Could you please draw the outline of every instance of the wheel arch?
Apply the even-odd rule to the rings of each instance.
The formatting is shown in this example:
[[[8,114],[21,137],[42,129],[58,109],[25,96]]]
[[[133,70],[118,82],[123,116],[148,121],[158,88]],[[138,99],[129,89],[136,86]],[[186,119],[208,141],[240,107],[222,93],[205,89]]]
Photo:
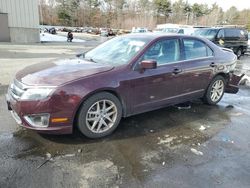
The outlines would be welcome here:
[[[119,95],[117,91],[116,91],[112,88],[102,88],[104,89],[99,89],[89,93],[85,96],[82,99],[77,107],[77,108],[74,113],[73,117],[73,121],[74,125],[75,125],[80,109],[84,102],[86,100],[90,97],[96,94],[103,92],[111,93],[113,95],[121,102],[122,108],[122,117],[126,117],[127,111],[127,107],[125,102],[121,96]]]
[[[216,104],[220,101],[224,94],[224,90],[223,92],[220,98],[217,102],[213,101],[212,102],[209,95],[209,99],[208,97],[208,90],[210,94],[210,91],[211,85],[218,76],[222,77],[225,81],[224,89],[225,91],[225,87],[228,83],[229,79],[230,78],[229,73],[220,72],[220,73],[215,74],[209,83],[206,89],[203,97],[202,98],[203,101],[207,104]]]
[[[213,79],[217,76],[222,76],[225,80],[226,81],[225,85],[227,85],[228,82],[230,77],[229,73],[219,72],[221,73],[216,74],[213,78]]]
[[[216,78],[217,76],[221,76],[225,79],[226,83],[225,84],[226,86],[229,81],[229,77],[230,79],[229,73],[219,72],[220,73],[215,74],[208,83],[205,90],[203,91],[206,92],[208,91],[206,90],[210,87],[209,86],[215,77]]]

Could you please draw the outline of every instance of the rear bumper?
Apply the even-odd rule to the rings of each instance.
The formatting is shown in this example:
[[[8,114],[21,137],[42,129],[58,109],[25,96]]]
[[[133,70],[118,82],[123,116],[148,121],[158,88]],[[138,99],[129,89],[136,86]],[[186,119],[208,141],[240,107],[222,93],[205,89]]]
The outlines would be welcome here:
[[[225,92],[228,93],[236,94],[239,90],[239,86],[238,88],[240,81],[244,75],[245,74],[243,74],[239,76],[236,75],[232,73],[229,73],[229,80],[227,86],[226,84]]]

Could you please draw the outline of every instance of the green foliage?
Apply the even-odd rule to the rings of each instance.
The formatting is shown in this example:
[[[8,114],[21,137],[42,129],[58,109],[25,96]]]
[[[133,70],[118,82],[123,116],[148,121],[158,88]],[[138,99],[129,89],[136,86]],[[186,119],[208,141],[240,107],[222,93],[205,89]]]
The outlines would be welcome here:
[[[58,10],[58,17],[64,25],[70,25],[72,19],[70,15],[66,12],[65,11],[65,10],[60,9],[62,10]]]
[[[81,0],[57,0],[58,6],[57,14],[59,19],[61,23],[61,24],[66,25],[73,25],[73,22],[76,22],[78,20],[77,15],[75,15],[76,10],[79,8]]]
[[[162,15],[161,14],[167,17],[169,16],[169,15],[172,11],[171,5],[171,1],[167,0],[154,0],[154,4],[156,8],[156,11],[158,15]]]
[[[227,24],[235,24],[233,23],[237,22],[237,20],[239,16],[239,12],[236,7],[233,6],[225,12],[225,18],[224,18]]]
[[[70,4],[71,9],[75,10],[73,9],[78,9],[80,5],[81,0],[71,0],[70,3]]]
[[[190,13],[192,12],[192,8],[191,5],[186,2],[184,6],[184,13],[187,13],[185,14]]]
[[[232,7],[225,12],[215,3],[209,7],[206,3],[200,4],[197,3],[191,4],[186,0],[55,0],[56,2],[48,0],[43,0],[45,2],[40,4],[43,16],[43,23],[54,23],[55,25],[76,26],[112,27],[116,27],[118,28],[122,27],[129,29],[134,26],[146,26],[152,29],[157,24],[170,22],[178,24],[205,25],[212,26],[218,24],[246,25],[250,30],[250,9],[239,11],[236,7]],[[53,5],[49,2],[54,2]]]
[[[100,6],[100,1],[98,0],[84,0],[87,2],[88,6],[92,8],[96,8]]]
[[[194,3],[192,7],[192,10],[195,16],[198,17],[205,15],[204,14],[202,5],[197,3]]]

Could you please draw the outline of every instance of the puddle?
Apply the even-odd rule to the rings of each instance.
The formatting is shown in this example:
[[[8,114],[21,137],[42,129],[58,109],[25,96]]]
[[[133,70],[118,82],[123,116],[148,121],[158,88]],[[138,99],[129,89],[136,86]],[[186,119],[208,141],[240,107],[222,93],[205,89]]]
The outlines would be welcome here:
[[[0,146],[1,154],[15,159],[30,159],[36,157],[45,157],[46,153],[50,153],[53,157],[63,152],[66,148],[64,145],[56,143],[51,142],[43,138],[38,134],[37,133],[23,128],[19,128],[18,130],[12,133],[1,133],[0,136]]]
[[[114,162],[123,166],[127,166],[133,177],[139,180],[144,180],[151,171],[163,166],[166,167],[170,166],[175,162],[176,154],[177,153],[184,148],[189,148],[188,150],[190,153],[190,148],[198,146],[204,146],[203,144],[215,135],[230,122],[230,118],[228,114],[231,111],[224,107],[218,106],[210,106],[194,103],[191,109],[183,111],[178,110],[173,107],[139,115],[125,119],[121,123],[117,131],[107,139],[100,143],[87,146],[90,147],[96,147],[100,150],[93,153],[98,156],[101,155],[104,157],[111,157]],[[114,155],[102,154],[104,149],[107,153],[111,153]],[[206,129],[199,130],[202,125]],[[111,144],[112,148],[108,148]]]
[[[191,108],[186,110],[179,110],[174,107],[170,107],[148,113],[146,113],[128,118],[122,120],[117,130],[111,135],[103,139],[91,140],[84,137],[77,131],[71,135],[40,135],[35,132],[24,129],[20,129],[11,135],[5,134],[0,134],[0,141],[5,141],[10,148],[6,155],[18,160],[31,160],[38,157],[43,161],[49,155],[54,160],[44,165],[58,165],[62,164],[66,161],[70,161],[74,164],[91,164],[94,169],[93,161],[104,161],[108,160],[115,172],[111,171],[107,173],[116,174],[118,172],[138,181],[144,181],[152,171],[162,168],[171,168],[172,165],[175,164],[180,152],[186,147],[189,153],[191,148],[196,148],[196,146],[203,146],[204,143],[211,138],[227,125],[230,120],[230,115],[235,108],[226,108],[227,105],[221,106],[210,106],[204,105],[199,102],[195,102],[191,104]],[[86,183],[87,179],[83,179],[82,184]],[[201,126],[205,127],[201,131]],[[94,179],[92,176],[88,178]],[[7,150],[7,147],[2,149]]]

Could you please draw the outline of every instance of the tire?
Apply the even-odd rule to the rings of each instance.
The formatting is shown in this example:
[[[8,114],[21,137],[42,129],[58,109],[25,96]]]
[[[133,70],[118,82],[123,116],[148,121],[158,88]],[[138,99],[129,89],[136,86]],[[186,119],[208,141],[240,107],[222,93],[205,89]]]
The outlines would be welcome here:
[[[241,47],[240,47],[239,47],[236,52],[237,59],[240,59],[241,55],[242,57],[243,51]]]
[[[206,104],[213,105],[217,104],[222,98],[224,94],[225,88],[225,82],[226,84],[224,77],[223,77],[219,75],[214,78],[213,79],[210,83],[203,98],[203,100]],[[217,88],[217,93],[215,88],[216,87],[219,86],[222,86]],[[218,85],[216,86],[216,83]]]
[[[93,95],[86,100],[80,108],[79,111],[77,121],[77,126],[79,130],[80,130],[82,134],[89,138],[100,138],[108,135],[112,133],[117,127],[121,119],[122,115],[122,106],[118,98],[112,94],[107,92],[102,92],[97,94]]]

